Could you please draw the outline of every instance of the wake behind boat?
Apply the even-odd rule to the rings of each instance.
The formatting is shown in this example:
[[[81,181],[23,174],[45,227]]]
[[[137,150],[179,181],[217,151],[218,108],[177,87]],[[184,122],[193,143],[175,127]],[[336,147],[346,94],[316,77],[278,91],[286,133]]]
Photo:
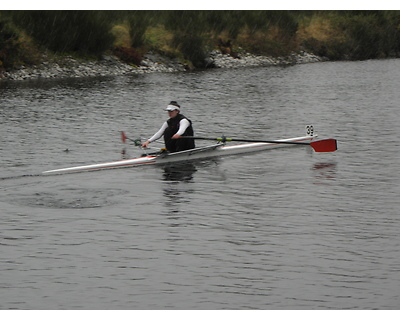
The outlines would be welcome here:
[[[212,138],[190,137],[192,138],[210,140],[215,140],[219,141],[218,143],[203,147],[194,148],[189,150],[171,153],[165,152],[161,152],[130,159],[97,164],[87,165],[51,170],[43,172],[43,174],[54,174],[69,173],[109,169],[122,168],[146,165],[163,164],[181,161],[186,161],[216,157],[229,155],[244,154],[287,146],[304,145],[310,145],[318,152],[330,152],[336,150],[336,140],[332,139],[316,141],[313,141],[317,136],[313,134],[312,126],[307,126],[307,136],[298,137],[273,141],[259,141],[242,139],[216,138]],[[233,145],[225,145],[229,141],[251,141],[251,142]],[[122,133],[123,137],[127,137]]]

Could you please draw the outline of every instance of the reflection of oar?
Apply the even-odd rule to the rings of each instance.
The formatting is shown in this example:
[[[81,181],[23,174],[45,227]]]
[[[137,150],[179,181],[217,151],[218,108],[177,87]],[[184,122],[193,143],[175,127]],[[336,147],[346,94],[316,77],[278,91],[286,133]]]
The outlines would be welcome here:
[[[297,141],[263,140],[241,139],[221,137],[219,138],[198,137],[184,136],[180,137],[183,138],[190,139],[211,140],[225,142],[235,141],[240,142],[268,143],[279,144],[288,144],[305,145],[309,145],[313,148],[315,152],[333,152],[337,150],[337,140],[333,139],[326,139],[317,141],[305,142]]]

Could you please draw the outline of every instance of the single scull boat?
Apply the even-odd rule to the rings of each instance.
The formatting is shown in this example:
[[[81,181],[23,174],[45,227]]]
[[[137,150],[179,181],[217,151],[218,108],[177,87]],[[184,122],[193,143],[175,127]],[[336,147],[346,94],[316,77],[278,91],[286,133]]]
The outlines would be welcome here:
[[[313,126],[307,126],[307,135],[301,137],[271,141],[246,140],[246,139],[213,138],[189,137],[194,139],[213,140],[219,141],[217,144],[173,153],[164,152],[160,152],[153,154],[142,155],[141,157],[131,159],[95,164],[67,168],[44,171],[43,174],[55,174],[79,172],[109,169],[123,168],[146,165],[170,163],[180,161],[185,161],[209,158],[230,155],[242,154],[288,146],[301,145],[310,145],[316,152],[331,152],[337,150],[336,139],[331,139],[312,141],[318,136],[313,134]],[[248,141],[250,142],[229,146],[224,143],[228,141],[239,141],[243,142]],[[121,131],[123,143],[127,138],[125,134]],[[138,145],[137,140],[134,144]]]
[[[336,140],[332,139],[316,141],[312,141],[318,136],[309,133],[305,136],[266,142],[255,142],[233,145],[229,146],[225,145],[225,141],[235,141],[235,139],[218,138],[214,140],[223,141],[212,145],[174,153],[162,152],[154,154],[144,155],[140,157],[131,159],[103,163],[65,168],[46,171],[42,174],[55,174],[81,172],[107,169],[122,168],[146,165],[163,164],[181,161],[185,161],[215,157],[229,155],[244,154],[281,147],[297,145],[310,145],[317,151],[313,144],[326,141],[334,144],[330,151],[336,151]],[[209,139],[207,138],[197,138],[200,139]],[[240,141],[246,140],[236,139]],[[321,151],[324,152],[330,152],[328,151]]]

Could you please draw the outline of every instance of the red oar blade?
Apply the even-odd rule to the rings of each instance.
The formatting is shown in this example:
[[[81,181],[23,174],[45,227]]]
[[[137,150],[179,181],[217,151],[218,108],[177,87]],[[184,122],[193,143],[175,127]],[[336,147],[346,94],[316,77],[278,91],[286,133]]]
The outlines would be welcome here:
[[[122,143],[125,143],[127,138],[127,137],[124,132],[125,131],[121,131],[121,137]]]
[[[324,140],[314,141],[310,143],[311,147],[316,151],[314,152],[333,152],[337,150],[337,140],[333,139],[326,139]]]

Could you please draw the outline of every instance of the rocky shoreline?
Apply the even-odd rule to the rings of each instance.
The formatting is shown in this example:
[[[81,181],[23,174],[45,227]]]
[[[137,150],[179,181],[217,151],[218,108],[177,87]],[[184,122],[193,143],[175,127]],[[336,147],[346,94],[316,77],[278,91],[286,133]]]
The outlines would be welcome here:
[[[52,62],[44,62],[34,67],[27,67],[23,66],[18,69],[13,71],[0,73],[0,80],[12,80],[19,81],[24,80],[43,79],[76,78],[102,76],[113,76],[135,74],[141,74],[157,72],[178,72],[187,71],[188,68],[176,59],[169,59],[158,54],[148,53],[139,66],[133,66],[125,63],[114,56],[104,56],[103,59],[96,61],[87,61],[79,60],[68,57]],[[283,58],[276,58],[254,55],[247,53],[241,54],[239,58],[234,58],[229,55],[220,53],[219,51],[213,51],[209,57],[209,65],[216,68],[234,68],[264,66],[280,66],[325,61],[325,59],[309,53],[303,52]]]

